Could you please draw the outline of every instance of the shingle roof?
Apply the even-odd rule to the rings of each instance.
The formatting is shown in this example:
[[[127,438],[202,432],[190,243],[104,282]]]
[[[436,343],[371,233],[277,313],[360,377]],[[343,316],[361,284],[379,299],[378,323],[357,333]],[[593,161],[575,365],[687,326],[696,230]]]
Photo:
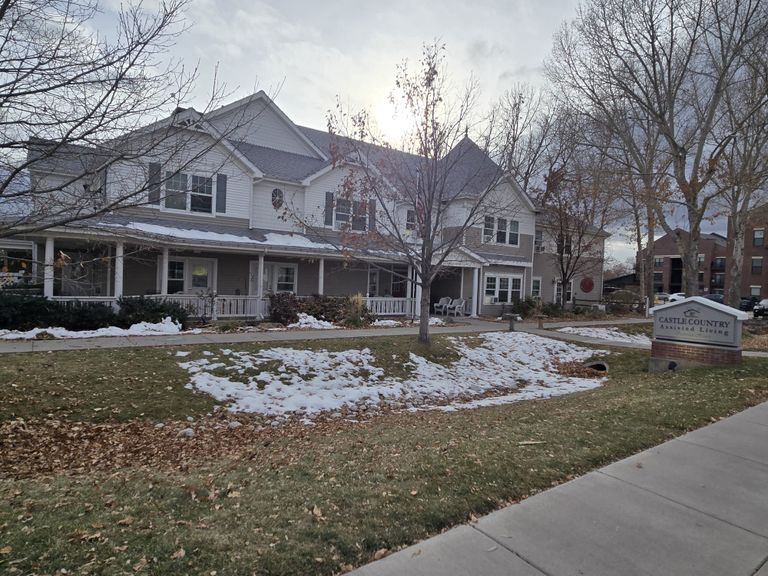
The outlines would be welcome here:
[[[299,182],[329,165],[330,161],[274,149],[243,142],[230,141],[233,146],[268,177],[295,182]]]

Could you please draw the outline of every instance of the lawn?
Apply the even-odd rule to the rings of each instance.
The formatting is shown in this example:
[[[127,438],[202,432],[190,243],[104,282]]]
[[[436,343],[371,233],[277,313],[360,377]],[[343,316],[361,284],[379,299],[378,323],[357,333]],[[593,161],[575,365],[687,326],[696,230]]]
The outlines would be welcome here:
[[[189,376],[172,361],[175,348],[104,350],[2,356],[0,381],[0,572],[51,574],[61,569],[82,574],[190,573],[203,574],[337,574],[393,550],[729,414],[768,398],[767,360],[750,359],[738,368],[647,374],[647,353],[626,350],[609,354],[610,377],[601,388],[549,399],[452,412],[385,413],[357,423],[335,419],[321,420],[314,426],[259,427],[255,417],[216,412],[212,400],[183,388]],[[410,337],[367,341],[376,354],[403,355],[417,347]],[[418,350],[438,363],[455,360],[443,339],[437,338],[432,351]],[[323,341],[315,347],[342,350],[350,341]],[[189,417],[195,420],[195,437],[179,436]]]

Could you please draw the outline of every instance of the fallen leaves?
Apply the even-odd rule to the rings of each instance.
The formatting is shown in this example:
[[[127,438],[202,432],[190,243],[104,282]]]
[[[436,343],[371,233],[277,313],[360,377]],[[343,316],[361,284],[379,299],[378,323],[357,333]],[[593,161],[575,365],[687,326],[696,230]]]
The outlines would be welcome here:
[[[373,558],[374,561],[380,560],[389,554],[389,550],[386,548],[381,548],[374,553]]]
[[[175,560],[179,560],[185,558],[186,554],[185,548],[181,548],[175,552],[171,555],[171,559]]]
[[[8,555],[12,553],[13,549],[11,546],[3,546],[5,547],[0,548],[0,555]]]

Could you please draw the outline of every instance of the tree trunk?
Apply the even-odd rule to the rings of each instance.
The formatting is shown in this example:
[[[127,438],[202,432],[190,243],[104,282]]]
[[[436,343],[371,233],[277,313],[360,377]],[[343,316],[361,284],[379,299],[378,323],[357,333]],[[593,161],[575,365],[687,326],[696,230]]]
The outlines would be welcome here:
[[[646,295],[649,299],[649,305],[653,307],[654,301],[654,260],[655,232],[656,222],[655,215],[652,210],[648,210],[647,233],[646,251],[644,255],[645,275],[640,281],[644,283]]]
[[[740,304],[741,296],[741,279],[743,266],[744,252],[744,240],[746,233],[746,219],[740,213],[740,211],[736,211],[732,216],[732,254],[730,259],[727,259],[728,265],[728,273],[729,285],[727,297],[727,304],[738,309]]]
[[[430,304],[431,282],[422,285],[421,300],[420,320],[419,329],[419,335],[418,339],[420,343],[428,345],[430,344],[429,324],[430,316]]]

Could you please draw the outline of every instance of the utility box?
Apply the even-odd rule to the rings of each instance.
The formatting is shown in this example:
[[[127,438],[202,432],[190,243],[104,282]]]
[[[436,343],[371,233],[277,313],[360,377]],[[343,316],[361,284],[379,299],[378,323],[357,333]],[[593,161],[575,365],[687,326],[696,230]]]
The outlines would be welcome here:
[[[691,297],[682,300],[665,304],[652,308],[648,311],[653,317],[653,334],[651,358],[649,367],[652,372],[694,366],[727,366],[740,364],[742,360],[741,338],[743,321],[749,318],[747,313],[702,297]]]

